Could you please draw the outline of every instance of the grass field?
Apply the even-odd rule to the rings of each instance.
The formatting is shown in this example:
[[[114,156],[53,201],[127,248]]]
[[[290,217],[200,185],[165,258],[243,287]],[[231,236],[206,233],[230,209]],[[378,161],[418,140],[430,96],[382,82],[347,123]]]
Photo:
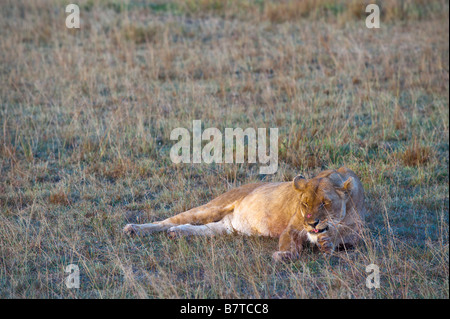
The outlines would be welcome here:
[[[449,298],[449,1],[375,1],[381,8],[381,29],[367,29],[365,23],[367,1],[319,0],[290,1],[244,0],[229,1],[199,0],[165,2],[80,0],[81,29],[66,29],[65,1],[0,1],[0,298]],[[327,258],[309,248],[298,261],[276,264],[270,259],[278,244],[277,239],[233,236],[171,240],[163,234],[131,239],[121,233],[124,224],[152,222],[205,203],[230,188],[256,181],[288,181],[300,173],[310,178],[321,170],[345,165],[357,173],[365,186],[368,214],[363,246]],[[170,159],[170,132],[177,127],[191,128],[197,118],[206,127],[279,128],[279,167],[276,175],[258,175],[259,164],[173,164]],[[80,266],[80,289],[66,289],[64,268],[71,263]],[[365,267],[373,262],[381,268],[380,289],[367,289]]]

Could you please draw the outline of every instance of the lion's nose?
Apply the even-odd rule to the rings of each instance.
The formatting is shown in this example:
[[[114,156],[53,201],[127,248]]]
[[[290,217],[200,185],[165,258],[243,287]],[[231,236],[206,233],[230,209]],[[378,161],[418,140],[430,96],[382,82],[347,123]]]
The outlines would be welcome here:
[[[310,226],[314,228],[319,224],[320,220],[318,219],[317,218],[314,222],[310,223],[308,223]]]

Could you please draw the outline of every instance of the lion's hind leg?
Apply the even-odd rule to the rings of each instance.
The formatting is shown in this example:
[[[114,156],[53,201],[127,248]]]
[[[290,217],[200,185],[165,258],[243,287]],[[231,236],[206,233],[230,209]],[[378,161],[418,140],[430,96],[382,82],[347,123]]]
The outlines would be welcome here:
[[[203,233],[208,234],[212,231],[207,227],[212,227],[212,229],[219,231],[218,226],[213,224],[220,221],[234,210],[234,205],[223,206],[219,206],[208,204],[200,206],[161,221],[147,224],[127,224],[123,230],[125,234],[146,235],[157,232],[168,231],[170,228],[178,226],[184,226],[178,230],[179,233],[192,233],[193,235]],[[205,226],[208,228],[203,228],[199,226]],[[201,228],[191,228],[195,226]]]
[[[227,215],[234,211],[234,203],[226,206],[219,206],[208,203],[208,204],[194,208],[182,213],[176,215],[172,217],[168,218],[160,223],[164,224],[181,225],[189,224],[196,225],[205,225],[209,223],[217,222],[223,219]]]
[[[161,232],[166,231],[173,226],[175,225],[171,224],[163,224],[156,222],[157,223],[137,224],[128,224],[124,227],[123,231],[125,234],[132,235],[146,235],[157,232]]]
[[[168,233],[169,237],[174,238],[184,236],[211,236],[228,234],[232,233],[232,229],[231,224],[226,217],[218,222],[214,222],[203,225],[196,225],[186,224],[174,226],[168,229],[167,233]]]

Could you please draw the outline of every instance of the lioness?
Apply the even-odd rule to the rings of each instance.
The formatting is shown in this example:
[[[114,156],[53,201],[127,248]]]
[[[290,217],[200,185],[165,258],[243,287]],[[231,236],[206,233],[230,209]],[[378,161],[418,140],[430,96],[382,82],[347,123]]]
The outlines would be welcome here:
[[[272,255],[275,260],[287,259],[297,257],[300,253],[304,244],[308,241],[316,245],[325,253],[331,253],[339,245],[353,245],[357,243],[364,216],[364,194],[363,187],[358,177],[349,169],[342,167],[337,170],[327,170],[310,179],[306,179],[302,176],[296,176],[292,182],[266,183],[258,183],[245,185],[228,191],[206,204],[189,210],[159,222],[138,225],[134,224],[127,224],[124,229],[124,233],[147,234],[166,230],[171,237],[182,235],[211,235],[228,234],[234,232],[245,235],[257,235],[279,237],[279,250]]]

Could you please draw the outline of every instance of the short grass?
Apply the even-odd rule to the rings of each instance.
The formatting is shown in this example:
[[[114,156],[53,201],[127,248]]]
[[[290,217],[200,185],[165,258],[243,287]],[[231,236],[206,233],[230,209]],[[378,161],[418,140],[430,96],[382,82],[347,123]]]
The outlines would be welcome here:
[[[226,1],[198,0],[165,2],[127,1],[78,1],[82,18],[80,31],[65,28],[65,1],[10,1],[1,1],[0,38],[0,298],[449,298],[449,184],[449,52],[448,1],[381,1],[381,30],[365,28],[365,1]],[[298,172],[310,177],[322,170],[345,165],[358,173],[365,187],[369,212],[363,246],[328,259],[308,248],[298,261],[274,265],[270,256],[277,246],[277,239],[234,236],[172,240],[161,234],[143,238],[129,238],[120,233],[125,223],[152,222],[206,202],[230,188],[256,181],[290,181]],[[205,127],[254,127],[279,127],[279,170],[275,175],[259,176],[257,164],[174,164],[169,160],[170,132],[177,127],[190,128],[194,119],[200,119]],[[66,289],[64,267],[72,263],[80,266],[81,289]],[[365,287],[366,267],[373,262],[381,267],[381,287],[372,290]]]

